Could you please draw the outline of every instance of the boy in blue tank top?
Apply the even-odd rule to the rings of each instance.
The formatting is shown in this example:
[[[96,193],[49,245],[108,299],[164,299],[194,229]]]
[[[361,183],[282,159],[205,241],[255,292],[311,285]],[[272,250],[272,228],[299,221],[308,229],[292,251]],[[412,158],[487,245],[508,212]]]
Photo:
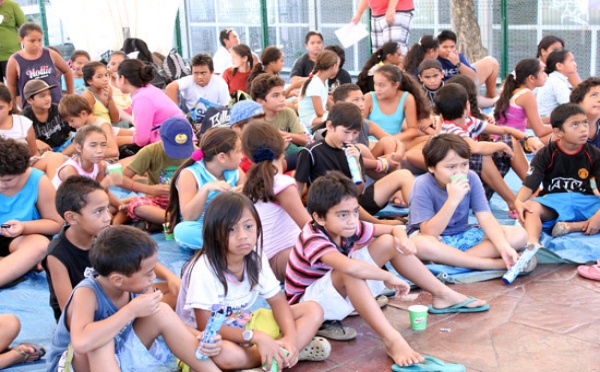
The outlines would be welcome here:
[[[47,363],[47,371],[74,371],[89,370],[91,366],[102,366],[102,370],[110,371],[155,368],[163,365],[171,358],[168,350],[156,339],[161,335],[172,352],[192,368],[199,371],[220,371],[210,359],[200,360],[195,357],[200,333],[187,328],[171,308],[160,302],[163,292],[152,290],[157,260],[156,242],[147,234],[131,226],[117,226],[102,230],[89,253],[90,262],[97,275],[87,277],[72,292],[52,338],[52,344]],[[204,343],[201,347],[202,353],[209,357],[217,356],[221,349],[221,338],[217,335],[211,344]]]

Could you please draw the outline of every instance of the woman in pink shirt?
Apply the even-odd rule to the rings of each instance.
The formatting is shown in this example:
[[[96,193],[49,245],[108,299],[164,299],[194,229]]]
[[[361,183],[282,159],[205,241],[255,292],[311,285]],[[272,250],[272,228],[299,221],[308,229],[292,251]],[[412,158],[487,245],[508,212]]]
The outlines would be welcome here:
[[[167,119],[173,117],[179,117],[186,118],[183,113],[172,100],[168,98],[164,92],[150,83],[154,78],[155,70],[152,65],[146,64],[136,58],[123,61],[119,66],[117,72],[118,76],[117,83],[122,92],[131,94],[132,98],[132,102],[131,106],[134,128],[133,143],[141,147],[160,140],[159,130],[162,123]]]

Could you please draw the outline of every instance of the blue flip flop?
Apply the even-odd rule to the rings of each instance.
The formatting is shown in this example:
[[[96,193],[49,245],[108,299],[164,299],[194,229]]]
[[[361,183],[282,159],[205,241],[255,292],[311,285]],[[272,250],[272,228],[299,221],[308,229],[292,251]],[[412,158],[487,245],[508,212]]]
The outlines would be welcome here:
[[[431,305],[428,306],[429,310],[429,313],[435,314],[458,313],[469,313],[486,311],[490,308],[489,304],[485,304],[477,307],[468,307],[466,306],[478,300],[470,295],[468,299],[455,305],[440,309],[435,308]]]
[[[392,370],[396,372],[412,372],[416,371],[423,372],[465,372],[466,370],[465,366],[460,364],[452,364],[446,363],[436,358],[429,356],[424,356],[425,362],[403,367],[396,364],[392,365]]]

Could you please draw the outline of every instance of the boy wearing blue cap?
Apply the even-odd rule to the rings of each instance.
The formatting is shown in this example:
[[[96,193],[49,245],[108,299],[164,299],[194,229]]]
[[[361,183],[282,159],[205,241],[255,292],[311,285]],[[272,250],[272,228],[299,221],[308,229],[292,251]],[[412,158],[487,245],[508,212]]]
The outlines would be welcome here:
[[[123,188],[139,193],[143,193],[147,196],[133,198],[128,205],[128,217],[134,220],[143,220],[150,224],[161,225],[165,222],[165,213],[169,200],[171,177],[184,160],[190,157],[194,149],[192,127],[186,119],[174,117],[166,120],[161,126],[160,131],[161,141],[145,146],[136,154],[134,159],[123,171]],[[132,176],[148,174],[148,184],[133,181]]]

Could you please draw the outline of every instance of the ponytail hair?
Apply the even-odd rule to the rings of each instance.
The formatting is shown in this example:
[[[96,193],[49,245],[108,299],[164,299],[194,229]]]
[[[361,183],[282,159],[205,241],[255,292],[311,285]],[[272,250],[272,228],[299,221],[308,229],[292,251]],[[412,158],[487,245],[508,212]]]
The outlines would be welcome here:
[[[280,59],[283,53],[279,48],[272,46],[267,46],[263,51],[261,55],[261,61],[256,63],[253,68],[248,78],[246,91],[250,92],[251,88],[251,84],[254,79],[261,74],[265,73],[265,66],[267,66],[271,63],[276,62]]]
[[[303,97],[306,91],[307,87],[310,83],[312,79],[319,71],[323,71],[328,69],[335,65],[339,62],[339,58],[335,52],[328,50],[324,50],[318,54],[316,59],[314,68],[308,78],[302,86],[301,90],[300,97]]]
[[[237,143],[238,135],[234,130],[224,127],[215,127],[206,131],[201,140],[198,149],[193,153],[191,157],[184,161],[178,168],[171,178],[170,193],[169,203],[166,210],[166,214],[169,224],[169,229],[172,233],[175,225],[181,221],[180,212],[178,191],[176,186],[178,178],[183,170],[193,164],[202,160],[206,163],[212,161],[219,153],[228,153],[234,149]]]
[[[388,64],[380,67],[375,73],[383,75],[388,80],[394,84],[399,82],[398,90],[407,91],[414,97],[417,111],[417,119],[420,120],[429,117],[430,113],[430,104],[419,84],[413,77],[403,72],[395,65]]]
[[[435,50],[439,48],[439,41],[432,35],[425,35],[421,37],[418,43],[413,44],[413,46],[408,51],[404,61],[404,68],[406,72],[412,75],[417,70],[420,63],[424,60],[426,52],[431,49]]]
[[[125,59],[119,66],[117,72],[118,76],[124,76],[128,81],[132,85],[138,88],[144,87],[148,84],[154,79],[155,73],[155,69],[152,65],[143,63],[140,59]]]
[[[518,62],[513,73],[508,74],[504,82],[501,94],[495,105],[494,116],[497,121],[503,120],[507,119],[505,115],[510,103],[511,98],[515,89],[524,84],[529,76],[537,76],[541,69],[541,62],[536,58],[529,59],[524,59]]]
[[[556,71],[556,65],[559,63],[564,63],[569,53],[571,53],[569,50],[565,49],[560,49],[562,50],[557,50],[548,55],[546,62],[546,67],[545,71],[548,75],[555,71]]]
[[[376,50],[369,58],[363,67],[357,79],[357,84],[361,89],[365,93],[369,91],[369,71],[376,65],[383,62],[388,55],[396,53],[398,51],[399,45],[397,42],[390,42],[392,41],[384,43],[382,47]]]
[[[232,49],[236,54],[243,58],[245,57],[247,58],[247,62],[251,71],[253,68],[253,64],[254,64],[252,52],[249,46],[248,46],[244,44],[239,44],[235,46]],[[238,69],[239,68],[233,67],[232,66],[231,72],[231,76],[234,76]]]
[[[277,129],[273,126],[263,121],[255,121],[242,132],[242,147],[243,151],[254,163],[249,169],[247,173],[247,180],[243,187],[243,193],[251,199],[254,204],[259,201],[268,202],[276,202],[276,198],[273,189],[274,177],[277,173],[277,169],[272,161],[281,158],[284,153],[285,144],[283,138]]]

